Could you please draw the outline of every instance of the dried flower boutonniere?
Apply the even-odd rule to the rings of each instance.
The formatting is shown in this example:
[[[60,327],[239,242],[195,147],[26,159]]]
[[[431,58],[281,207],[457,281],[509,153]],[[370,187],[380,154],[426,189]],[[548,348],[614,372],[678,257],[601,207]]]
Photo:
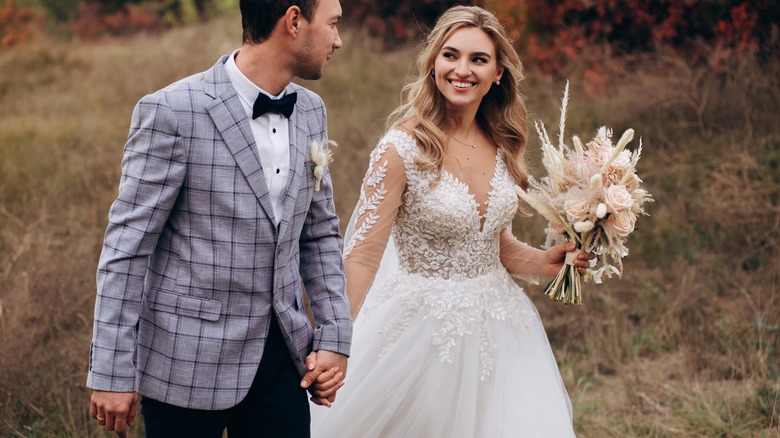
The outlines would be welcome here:
[[[313,168],[313,172],[315,179],[314,191],[317,192],[320,190],[320,183],[326,169],[333,160],[333,150],[329,147],[336,147],[337,143],[331,139],[326,142],[324,141],[316,142],[318,141],[312,141],[311,148],[311,158],[314,164]],[[328,147],[326,149],[326,143]]]

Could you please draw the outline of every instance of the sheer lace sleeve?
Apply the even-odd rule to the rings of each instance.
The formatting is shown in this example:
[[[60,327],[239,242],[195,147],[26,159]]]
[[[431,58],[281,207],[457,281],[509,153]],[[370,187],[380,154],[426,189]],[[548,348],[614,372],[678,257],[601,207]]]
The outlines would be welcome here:
[[[518,240],[512,233],[509,228],[502,230],[500,237],[500,255],[501,263],[513,277],[518,278],[533,284],[539,284],[539,276],[542,269],[543,251]]]
[[[402,201],[402,196],[407,183],[403,161],[394,144],[384,141],[372,152],[368,169],[362,184],[360,196],[354,215],[354,228],[344,250],[345,264],[347,279],[347,293],[353,318],[355,318],[373,281],[383,255],[397,214]]]

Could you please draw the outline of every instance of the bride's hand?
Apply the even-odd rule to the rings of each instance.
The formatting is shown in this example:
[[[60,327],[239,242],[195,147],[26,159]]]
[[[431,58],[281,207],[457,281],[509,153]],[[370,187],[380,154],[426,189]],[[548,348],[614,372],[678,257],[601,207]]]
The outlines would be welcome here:
[[[567,252],[576,251],[576,244],[572,242],[565,242],[545,250],[544,259],[543,275],[550,276],[556,276],[560,270],[564,265]],[[584,275],[590,266],[590,260],[597,258],[594,253],[581,252],[577,257],[574,263],[580,275]]]
[[[338,367],[334,367],[318,376],[317,379],[308,389],[312,396],[310,401],[322,406],[330,407],[335,400],[337,391],[344,386],[344,373]]]

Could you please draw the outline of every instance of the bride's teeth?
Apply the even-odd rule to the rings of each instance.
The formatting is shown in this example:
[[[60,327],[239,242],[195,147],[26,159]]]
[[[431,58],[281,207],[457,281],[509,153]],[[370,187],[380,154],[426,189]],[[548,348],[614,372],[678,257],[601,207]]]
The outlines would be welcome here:
[[[452,84],[457,87],[460,88],[467,88],[472,86],[473,85],[469,83],[457,82],[453,81]]]

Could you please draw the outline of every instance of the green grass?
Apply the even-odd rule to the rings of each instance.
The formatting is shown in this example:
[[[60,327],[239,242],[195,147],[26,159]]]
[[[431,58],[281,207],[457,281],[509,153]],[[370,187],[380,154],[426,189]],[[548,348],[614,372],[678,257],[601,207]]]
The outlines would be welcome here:
[[[621,78],[607,95],[589,96],[582,89],[583,78],[569,74],[573,92],[569,114],[569,133],[588,138],[603,123],[620,132],[631,126],[643,139],[644,150],[638,171],[656,200],[630,240],[624,278],[599,286],[586,284],[583,307],[564,306],[549,300],[537,286],[526,288],[541,314],[574,405],[576,430],[581,437],[778,437],[780,386],[778,343],[780,312],[778,258],[780,250],[780,130],[775,123],[780,94],[776,69],[751,60],[735,61],[719,72],[685,66],[668,55],[646,59],[644,68]],[[140,97],[182,77],[206,69],[241,41],[237,19],[219,18],[207,24],[190,25],[159,35],[144,35],[89,44],[53,43],[16,48],[0,55],[0,436],[49,437],[106,437],[88,416],[88,390],[84,388],[95,291],[95,271],[109,206],[116,194],[123,146],[133,106]],[[328,107],[330,136],[339,143],[332,169],[339,215],[350,216],[371,150],[382,133],[386,115],[400,102],[400,90],[410,73],[415,47],[387,51],[363,34],[344,29],[345,48],[337,52],[321,81],[306,84],[322,95]],[[555,127],[563,81],[530,72],[525,91],[531,115]],[[543,241],[541,217],[515,220],[514,233],[535,246]],[[529,159],[533,173],[539,175],[538,140],[530,142]]]

